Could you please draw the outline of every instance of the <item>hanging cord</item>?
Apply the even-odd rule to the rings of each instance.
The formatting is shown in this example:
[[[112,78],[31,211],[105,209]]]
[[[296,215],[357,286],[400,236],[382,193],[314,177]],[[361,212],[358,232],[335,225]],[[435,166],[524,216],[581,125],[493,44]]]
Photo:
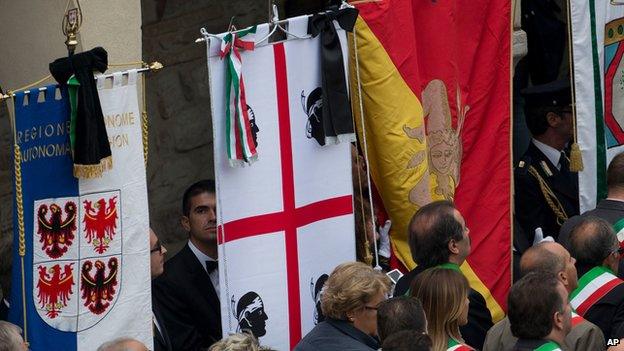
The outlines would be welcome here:
[[[575,172],[583,171],[584,168],[581,150],[578,144],[577,116],[575,98],[575,83],[573,71],[573,52],[572,48],[573,44],[572,39],[572,24],[570,2],[569,0],[566,2],[567,10],[567,22],[568,45],[569,71],[571,90],[573,133],[573,142],[571,146],[569,161],[569,167],[570,171]]]
[[[142,132],[143,146],[144,160],[145,166],[147,169],[149,150],[148,146],[149,144],[149,137],[147,104],[146,77],[144,74],[141,78],[142,92]],[[144,67],[146,64],[144,61],[142,64]]]
[[[7,101],[7,109],[9,116],[9,120],[12,128],[14,140],[14,158],[15,186],[15,193],[18,234],[18,254],[20,257],[20,263],[21,283],[22,301],[24,341],[28,342],[27,312],[26,305],[25,271],[25,254],[26,250],[25,239],[24,213],[23,204],[22,180],[21,169],[21,153],[18,143],[17,145],[16,129],[17,131],[15,114],[10,112],[15,108],[15,101],[11,98],[11,107]]]
[[[358,98],[359,110],[362,128],[362,134],[364,154],[367,176],[368,188],[369,190],[368,195],[371,206],[371,218],[373,225],[373,231],[376,227],[374,212],[374,206],[372,198],[372,190],[370,178],[370,165],[368,156],[368,152],[365,121],[362,98],[361,80],[360,78],[359,61],[357,39],[357,23],[353,30],[354,46],[356,70],[356,76],[358,92]],[[379,264],[379,254],[377,242],[375,235],[374,234],[373,240],[375,267],[376,270],[381,270],[381,266]]]

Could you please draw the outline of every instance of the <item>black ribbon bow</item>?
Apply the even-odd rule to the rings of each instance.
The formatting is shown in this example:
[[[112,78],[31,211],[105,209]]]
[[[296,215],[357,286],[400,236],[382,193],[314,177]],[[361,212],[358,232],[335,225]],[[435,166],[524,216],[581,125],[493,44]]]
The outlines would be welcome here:
[[[308,32],[313,38],[320,34],[321,48],[322,99],[322,125],[325,138],[322,142],[317,139],[320,145],[325,145],[328,140],[336,139],[341,134],[354,134],[351,107],[346,83],[343,57],[339,38],[333,20],[337,21],[340,27],[346,31],[352,31],[358,16],[358,10],[354,8],[346,8],[341,10],[331,11],[325,13],[313,15],[308,22]]]
[[[74,164],[74,176],[92,178],[101,175],[102,171],[112,166],[110,146],[95,80],[93,75],[93,71],[105,72],[108,64],[107,52],[102,47],[97,47],[91,50],[56,60],[49,65],[49,69],[52,75],[61,86],[66,86],[69,79],[74,74],[80,85],[77,95],[77,104],[75,133],[75,143],[73,152]]]

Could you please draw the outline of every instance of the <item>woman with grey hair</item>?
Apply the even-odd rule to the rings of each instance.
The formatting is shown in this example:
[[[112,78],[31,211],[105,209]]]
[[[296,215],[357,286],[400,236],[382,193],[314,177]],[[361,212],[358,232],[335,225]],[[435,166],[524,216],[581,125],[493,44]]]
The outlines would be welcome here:
[[[22,335],[22,329],[14,324],[4,321],[0,321],[0,351],[28,351],[28,344],[23,340]]]

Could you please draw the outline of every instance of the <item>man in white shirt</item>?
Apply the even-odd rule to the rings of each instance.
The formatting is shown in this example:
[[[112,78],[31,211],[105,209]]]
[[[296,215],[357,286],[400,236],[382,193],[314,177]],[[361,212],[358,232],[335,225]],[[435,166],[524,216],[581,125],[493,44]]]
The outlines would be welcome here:
[[[569,218],[579,213],[578,196],[578,181],[576,172],[570,172],[569,148],[573,140],[573,120],[570,84],[568,78],[558,81],[525,89],[522,93],[525,99],[525,116],[527,125],[533,137],[532,141],[514,171],[515,185],[515,212],[516,220],[523,233],[514,235],[514,247],[521,253],[532,245],[536,229],[540,227],[544,237],[549,236],[557,239],[561,225]]]
[[[204,350],[221,338],[221,318],[220,314],[217,240],[215,183],[211,180],[202,180],[190,186],[184,193],[183,200],[181,224],[185,231],[189,233],[189,242],[180,252],[165,263],[164,273],[154,281],[154,298],[162,309],[165,324],[174,350]]]

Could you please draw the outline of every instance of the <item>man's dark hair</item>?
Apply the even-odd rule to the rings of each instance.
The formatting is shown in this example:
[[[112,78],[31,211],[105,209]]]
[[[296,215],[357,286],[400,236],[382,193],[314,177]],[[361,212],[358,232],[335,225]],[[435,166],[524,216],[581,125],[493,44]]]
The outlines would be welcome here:
[[[199,194],[206,193],[216,194],[216,189],[214,180],[205,179],[197,182],[193,184],[185,190],[183,197],[182,209],[184,216],[189,216],[190,212],[190,199]]]
[[[557,290],[557,287],[560,283],[555,274],[541,271],[539,272],[531,272],[519,280],[512,286],[508,296],[508,315],[512,333],[516,338],[533,339],[542,339],[550,333],[553,327],[553,317],[556,312],[563,312],[565,307],[563,299]]]
[[[618,154],[613,158],[608,167],[607,174],[607,185],[608,189],[619,188],[624,189],[624,152]]]
[[[388,336],[382,343],[382,351],[430,351],[432,347],[432,342],[429,336],[423,333],[412,330],[402,330]]]
[[[382,343],[386,337],[397,332],[405,330],[412,330],[421,333],[426,333],[426,317],[420,300],[409,296],[400,296],[386,300],[379,304],[377,314],[378,335]]]
[[[550,126],[548,122],[546,117],[549,112],[553,112],[560,116],[564,115],[563,114],[563,110],[561,107],[551,106],[541,106],[529,107],[525,106],[525,118],[527,126],[529,130],[533,136],[539,136],[545,133]]]
[[[618,242],[616,235],[611,225],[603,219],[593,216],[582,216],[580,221],[572,230],[570,236],[568,249],[571,255],[576,259],[577,265],[591,267],[600,266],[607,257],[617,248]]]
[[[461,241],[463,238],[463,228],[461,224],[454,216],[455,205],[450,201],[443,200],[430,203],[422,207],[415,213],[410,222],[408,228],[409,244],[413,260],[418,264],[426,268],[449,262],[450,253],[448,249],[448,244],[450,240]]]

